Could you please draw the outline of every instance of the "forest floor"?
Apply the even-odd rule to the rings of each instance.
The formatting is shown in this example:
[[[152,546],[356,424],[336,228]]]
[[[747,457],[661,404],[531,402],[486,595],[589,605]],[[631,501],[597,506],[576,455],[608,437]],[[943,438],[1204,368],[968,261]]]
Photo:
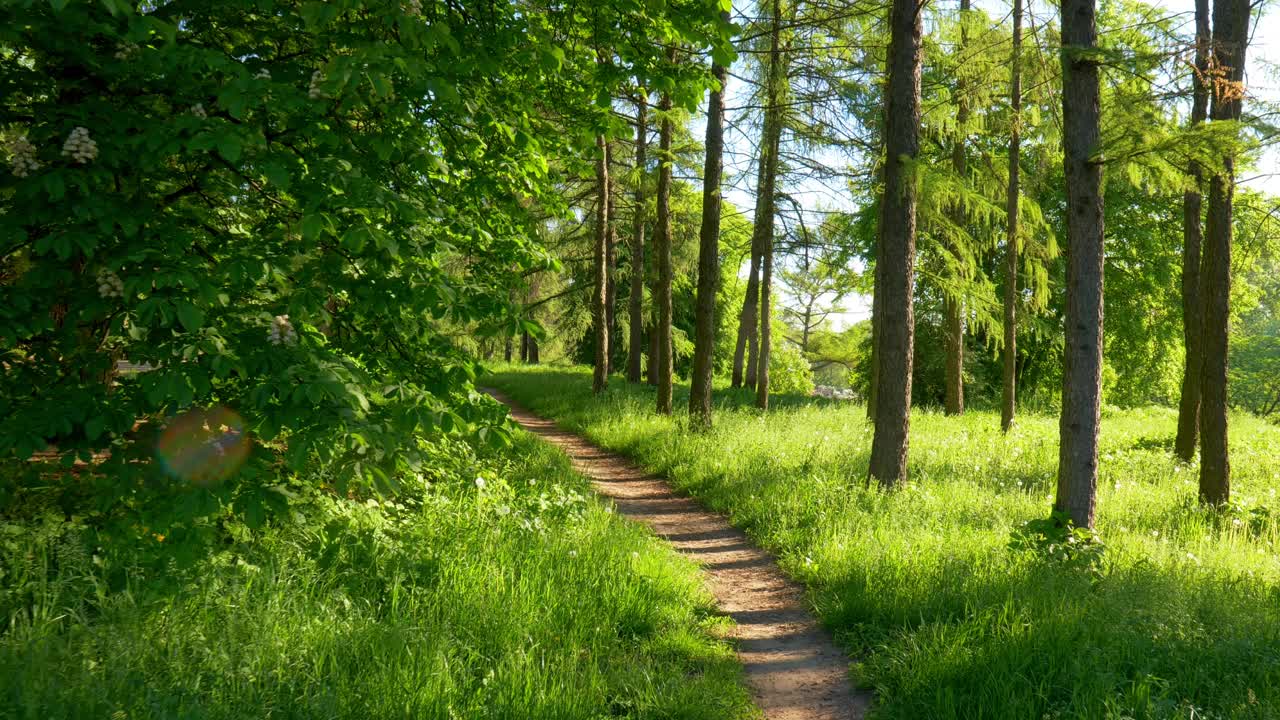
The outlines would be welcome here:
[[[774,556],[787,576],[805,586],[807,604],[852,659],[852,683],[875,692],[870,716],[883,720],[1017,718],[1092,720],[1222,718],[1258,720],[1280,717],[1280,428],[1245,414],[1231,415],[1232,504],[1207,510],[1196,501],[1197,468],[1172,457],[1176,411],[1167,408],[1103,409],[1096,538],[1058,538],[1046,520],[1056,483],[1057,416],[1025,412],[1009,435],[1000,432],[998,411],[972,409],[960,418],[917,407],[912,414],[910,482],[891,493],[865,483],[872,433],[861,404],[798,396],[775,396],[767,414],[752,407],[753,394],[716,387],[715,425],[710,432],[691,432],[686,413],[688,386],[676,385],[674,417],[655,414],[653,388],[612,377],[607,392],[593,397],[589,368],[500,367],[480,380],[564,428],[629,459],[724,517]]]
[[[677,495],[666,482],[615,453],[610,453],[532,413],[498,391],[490,391],[493,396],[510,407],[512,418],[524,428],[563,450],[570,457],[576,470],[591,479],[596,490],[612,500],[621,514],[649,526],[678,551],[701,564],[718,607],[735,621],[736,647],[757,704],[767,720],[858,720],[864,717],[872,699],[868,691],[855,692],[849,682],[849,660],[814,619],[805,602],[802,588],[783,574],[771,554],[756,545],[720,515],[708,512],[693,500]]]

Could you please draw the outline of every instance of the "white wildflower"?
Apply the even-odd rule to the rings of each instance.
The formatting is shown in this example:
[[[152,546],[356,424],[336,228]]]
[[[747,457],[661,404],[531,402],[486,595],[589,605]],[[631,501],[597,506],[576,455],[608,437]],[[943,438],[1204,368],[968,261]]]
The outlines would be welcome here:
[[[25,178],[32,172],[39,170],[41,166],[36,157],[36,148],[29,141],[25,135],[20,135],[10,140],[7,146],[11,170],[14,176],[21,178]]]
[[[98,157],[98,148],[96,142],[90,137],[88,129],[82,126],[78,126],[73,129],[64,143],[61,154],[65,157],[70,157],[80,164],[86,164]]]
[[[290,345],[296,344],[297,340],[297,334],[290,321],[288,315],[277,315],[273,320],[268,334],[268,338],[271,343],[275,345],[287,344]]]
[[[578,554],[576,550],[570,550],[568,553],[569,557],[574,558],[576,558]]]
[[[499,505],[496,510],[499,516],[506,516],[510,514],[511,510],[509,506],[505,505]]]
[[[640,555],[638,551],[632,551],[631,554],[632,559],[637,559],[641,556]]]
[[[1199,562],[1198,558],[1192,553],[1187,551],[1186,556],[1189,560],[1190,560],[1194,562]]]
[[[104,298],[121,298],[124,294],[124,289],[122,280],[114,273],[104,270],[99,272],[97,278],[99,295]]]
[[[208,115],[202,103],[197,103],[190,107],[190,114],[201,119],[207,119]]]
[[[309,98],[313,100],[323,99],[328,97],[326,93],[322,90],[321,86],[324,81],[324,76],[321,70],[317,70],[312,73],[308,93]]]
[[[528,482],[529,486],[535,486],[537,483],[536,479],[530,478]]]
[[[479,476],[475,478],[475,483],[476,487],[480,489],[484,489],[486,482],[484,478]]]

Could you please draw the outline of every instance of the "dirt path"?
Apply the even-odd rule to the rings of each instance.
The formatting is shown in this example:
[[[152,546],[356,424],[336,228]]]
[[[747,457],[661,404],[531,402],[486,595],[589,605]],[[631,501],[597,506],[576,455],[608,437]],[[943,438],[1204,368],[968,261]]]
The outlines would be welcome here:
[[[554,422],[538,417],[499,392],[490,390],[490,394],[510,407],[512,416],[521,426],[566,451],[577,470],[591,479],[599,492],[613,500],[620,513],[651,526],[656,533],[702,566],[719,607],[736,621],[737,650],[757,702],[768,720],[851,720],[863,718],[870,705],[870,694],[853,690],[848,679],[849,660],[808,612],[801,587],[784,577],[773,557],[727,523],[722,516],[705,511],[696,501],[676,495],[665,481],[648,473],[621,456],[599,448],[577,435],[559,428]]]

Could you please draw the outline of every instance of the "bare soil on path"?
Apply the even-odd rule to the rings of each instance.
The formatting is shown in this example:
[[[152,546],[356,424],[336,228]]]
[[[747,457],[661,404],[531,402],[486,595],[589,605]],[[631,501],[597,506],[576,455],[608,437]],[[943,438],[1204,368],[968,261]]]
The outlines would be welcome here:
[[[719,514],[709,512],[694,500],[677,495],[663,479],[645,471],[621,455],[604,450],[522,407],[498,391],[487,391],[509,407],[514,421],[568,453],[576,470],[591,479],[598,492],[612,500],[620,513],[648,525],[661,537],[702,566],[718,606],[736,622],[734,640],[758,706],[768,720],[857,720],[864,717],[871,704],[871,694],[853,689],[848,678],[850,661],[809,612],[802,588],[782,574],[773,555],[758,547]]]

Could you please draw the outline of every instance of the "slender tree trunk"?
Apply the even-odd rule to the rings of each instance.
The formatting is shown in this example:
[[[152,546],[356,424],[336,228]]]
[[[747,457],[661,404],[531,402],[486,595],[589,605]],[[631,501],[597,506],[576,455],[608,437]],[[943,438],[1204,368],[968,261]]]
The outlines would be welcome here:
[[[756,326],[756,311],[759,294],[759,276],[760,254],[756,242],[757,234],[753,231],[747,283],[742,309],[739,315],[739,323],[732,370],[731,386],[736,388],[744,386],[746,373],[746,353],[749,343],[754,347]]]
[[[878,404],[877,400],[879,383],[879,353],[880,335],[879,331],[882,321],[882,297],[881,266],[880,259],[882,255],[880,248],[884,246],[882,221],[877,229],[876,258],[876,265],[874,270],[871,327],[872,340],[871,344],[870,373],[870,381],[868,386],[867,409],[867,419],[874,423]]]
[[[616,315],[616,249],[618,236],[616,218],[615,183],[611,181],[607,197],[608,205],[607,213],[609,221],[606,239],[606,289],[605,314],[608,337],[612,340],[617,337]],[[606,144],[606,164],[612,178],[613,166],[612,144]],[[614,370],[613,361],[614,349],[611,345],[606,354],[606,369],[611,374]]]
[[[528,354],[529,358],[529,363],[535,365],[539,364],[539,347],[537,338],[531,334],[529,337],[529,350]]]
[[[520,357],[521,363],[528,364],[529,358],[529,333],[526,331],[522,331],[521,336]]]
[[[1023,8],[1022,0],[1014,0],[1010,97],[1012,118],[1009,146],[1009,174],[1006,203],[1007,217],[1005,271],[1004,312],[1003,380],[1001,430],[1006,433],[1012,428],[1016,406],[1017,316],[1019,252],[1020,178],[1020,136],[1022,121],[1021,54]]]
[[[1201,454],[1199,493],[1202,503],[1216,505],[1230,501],[1230,469],[1228,445],[1228,407],[1227,380],[1229,340],[1232,236],[1235,156],[1230,153],[1223,158],[1222,171],[1211,178],[1201,272],[1201,289],[1203,333],[1202,344],[1200,430]],[[1250,0],[1215,0],[1213,11],[1213,66],[1223,70],[1230,82],[1214,82],[1210,118],[1215,122],[1239,120],[1242,112],[1243,76],[1250,15]]]
[[[959,415],[964,413],[964,376],[965,322],[963,301],[959,296],[949,295],[944,299],[945,331],[945,409],[946,415]],[[966,178],[967,173],[966,150],[966,138],[970,112],[967,90],[963,81],[958,79],[956,88],[957,102],[957,135],[953,150],[953,170],[963,182]],[[967,35],[963,19],[970,9],[970,0],[960,0],[961,24],[960,42],[957,51],[963,58],[967,45]],[[968,223],[963,210],[958,206],[953,209],[955,223],[959,226]]]
[[[609,183],[607,157],[607,144],[604,135],[597,135],[596,177],[597,181],[597,207],[594,255],[595,285],[592,300],[592,309],[595,334],[595,350],[593,382],[593,393],[599,394],[606,389],[608,377],[609,340],[606,313],[607,291],[607,248],[609,219],[608,214]]]
[[[893,488],[907,479],[914,330],[913,290],[916,241],[916,190],[911,174],[919,151],[922,16],[923,4],[920,0],[892,0],[886,102],[886,149],[884,194],[881,207],[876,297],[880,300],[878,327],[876,412],[869,473],[885,487]]]
[[[1181,282],[1184,338],[1184,372],[1181,388],[1175,454],[1186,463],[1194,459],[1198,440],[1202,354],[1201,342],[1203,330],[1201,313],[1200,280],[1201,247],[1203,240],[1201,183],[1203,179],[1200,165],[1193,160],[1187,169],[1191,188],[1183,193],[1183,230],[1182,275]],[[1196,0],[1195,14],[1196,26],[1195,75],[1193,79],[1193,103],[1190,123],[1193,127],[1205,121],[1208,101],[1207,75],[1209,46],[1212,41],[1209,16],[1209,0]]]
[[[670,114],[672,103],[670,96],[664,94],[660,101],[661,122],[659,156],[659,172],[657,192],[657,219],[655,231],[655,247],[658,275],[658,291],[655,298],[658,310],[657,341],[658,360],[657,367],[657,413],[670,415],[672,411],[673,377],[672,349],[672,270],[671,255],[672,233],[670,211],[670,197],[672,177],[672,163],[671,150],[673,129]]]
[[[767,409],[769,345],[771,330],[771,309],[770,304],[778,164],[783,110],[782,103],[787,71],[787,55],[782,46],[782,8],[780,0],[771,0],[770,50],[766,70],[766,105],[761,135],[758,179],[752,243],[753,251],[759,253],[760,279],[758,285],[759,297],[748,291],[754,310],[753,323],[758,317],[759,329],[753,327],[748,337],[748,352],[745,385],[757,392],[756,406]]]
[[[1067,203],[1067,271],[1064,358],[1064,380],[1060,426],[1060,445],[1057,493],[1054,509],[1067,515],[1075,527],[1094,527],[1098,462],[1103,334],[1104,209],[1102,189],[1102,161],[1094,155],[1100,151],[1100,102],[1098,60],[1091,54],[1096,47],[1096,0],[1062,0],[1062,60],[1064,76],[1063,104],[1064,157]]]
[[[645,195],[647,135],[647,91],[641,87],[638,94],[635,151],[635,166],[637,170],[637,183],[635,188],[631,254],[630,291],[628,310],[629,315],[628,380],[633,383],[642,382],[642,357],[644,350],[643,316],[645,207],[646,203]]]
[[[723,137],[724,91],[727,78],[727,68],[713,63],[712,74],[718,85],[710,92],[705,144],[704,182],[699,247],[698,278],[695,315],[695,341],[689,411],[694,424],[703,427],[710,427],[712,422],[712,382],[715,339],[715,313],[716,295],[719,284],[719,246],[721,203],[721,182],[723,170]],[[722,20],[729,21],[729,12],[722,12]]]

